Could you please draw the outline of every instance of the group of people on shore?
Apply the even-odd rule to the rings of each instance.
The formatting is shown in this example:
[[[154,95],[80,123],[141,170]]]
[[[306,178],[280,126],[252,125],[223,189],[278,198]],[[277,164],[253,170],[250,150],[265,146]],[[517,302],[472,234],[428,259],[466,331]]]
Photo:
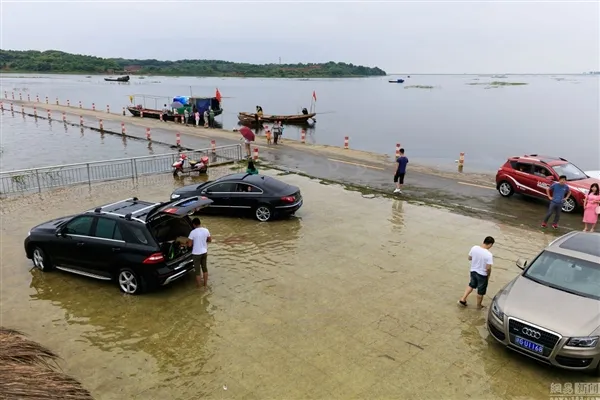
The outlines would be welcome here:
[[[191,124],[199,127],[202,121],[204,128],[215,128],[215,113],[212,108],[206,109],[201,115],[199,111],[195,105],[193,105],[191,112],[186,107],[181,117],[186,126]],[[162,112],[162,120],[166,122],[167,120],[167,116],[172,112],[165,103]],[[180,115],[177,109],[173,109],[172,114],[177,119]]]

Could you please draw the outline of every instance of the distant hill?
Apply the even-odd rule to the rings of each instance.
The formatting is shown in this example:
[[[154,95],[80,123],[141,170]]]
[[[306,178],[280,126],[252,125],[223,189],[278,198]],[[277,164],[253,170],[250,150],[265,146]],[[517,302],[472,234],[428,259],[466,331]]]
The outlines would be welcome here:
[[[383,76],[387,73],[381,69],[336,62],[300,64],[262,64],[262,65],[215,60],[195,60],[161,61],[153,59],[144,60],[115,58],[105,58],[67,53],[55,50],[41,51],[26,51],[0,50],[0,66],[3,72],[73,73],[166,75],[175,76],[251,77],[295,78],[326,77],[336,78],[349,77]]]

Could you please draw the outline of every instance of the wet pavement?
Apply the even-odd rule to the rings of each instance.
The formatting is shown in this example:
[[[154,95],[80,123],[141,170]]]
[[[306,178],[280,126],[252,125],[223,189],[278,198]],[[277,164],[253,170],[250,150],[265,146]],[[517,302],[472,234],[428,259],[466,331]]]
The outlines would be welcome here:
[[[492,175],[443,171],[413,164],[409,164],[404,193],[401,198],[410,202],[434,204],[455,210],[463,214],[537,229],[547,209],[547,201],[527,198],[517,195],[510,198],[502,198],[495,189],[495,181]],[[306,138],[306,144],[302,144],[297,136],[292,138],[284,136],[282,145],[268,146],[263,136],[259,136],[252,148],[259,148],[259,157],[262,162],[281,169],[293,171],[331,181],[364,187],[364,191],[391,193],[394,187],[392,178],[395,170],[393,159],[385,155],[335,147],[310,144],[310,137]],[[141,138],[146,138],[146,128],[151,128],[151,136],[155,140],[176,145],[176,132],[181,132],[181,146],[193,148],[209,148],[211,140],[215,140],[217,146],[240,143],[240,133],[216,129],[207,129],[121,115],[62,106],[38,104],[38,115],[45,116],[46,109],[53,110],[53,117],[60,123],[62,110],[66,112],[70,121],[78,123],[80,114],[84,119],[84,125],[98,127],[99,119],[103,119],[105,129],[121,133],[121,122],[125,122],[127,134]],[[582,229],[581,213],[569,214],[562,213],[560,233],[575,229]],[[31,113],[35,103],[24,102],[27,112]],[[15,110],[20,110],[20,102],[15,101]],[[469,171],[467,159],[465,171]],[[406,152],[410,159],[410,148]]]
[[[485,313],[472,308],[461,309],[455,305],[468,280],[467,251],[489,234],[496,238],[494,271],[485,303],[520,270],[513,264],[518,257],[530,259],[555,237],[509,225],[460,215],[435,207],[414,205],[403,200],[367,195],[291,173],[277,177],[301,188],[305,202],[295,218],[262,224],[250,219],[202,217],[214,238],[209,251],[210,288],[198,291],[191,276],[158,291],[140,297],[122,296],[116,285],[63,273],[31,270],[31,262],[25,258],[22,244],[29,228],[45,220],[131,196],[160,201],[166,199],[174,187],[190,182],[191,177],[176,181],[169,175],[93,185],[91,193],[87,187],[66,189],[2,201],[2,325],[20,330],[63,356],[63,368],[86,386],[99,399],[393,399],[400,398],[423,399],[549,399],[551,383],[596,382],[598,378],[549,368],[499,347],[485,330]],[[211,178],[232,171],[227,168],[212,169]]]

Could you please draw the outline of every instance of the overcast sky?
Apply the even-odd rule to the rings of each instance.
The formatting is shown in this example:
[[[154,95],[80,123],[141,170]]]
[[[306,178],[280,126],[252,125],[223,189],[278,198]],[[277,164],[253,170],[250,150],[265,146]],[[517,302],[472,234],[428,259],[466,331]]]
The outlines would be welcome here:
[[[559,3],[507,2],[309,2],[229,2],[222,0],[215,2],[102,2],[98,1],[29,3],[24,0],[8,3],[4,0],[2,4],[1,48],[6,49],[56,50],[107,57],[172,59],[192,58],[217,59],[257,63],[286,62],[320,62],[332,60],[379,67],[389,72],[455,73],[474,72],[478,73],[525,72],[549,73],[600,70],[600,6],[598,2],[578,3],[570,0]]]

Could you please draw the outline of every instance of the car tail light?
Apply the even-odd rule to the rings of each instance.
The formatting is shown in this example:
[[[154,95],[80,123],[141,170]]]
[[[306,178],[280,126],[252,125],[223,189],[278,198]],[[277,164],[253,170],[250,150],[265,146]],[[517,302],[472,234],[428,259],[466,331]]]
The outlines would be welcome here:
[[[143,261],[144,264],[154,264],[163,262],[165,260],[163,254],[159,252],[158,253],[154,253],[152,254]]]
[[[296,200],[295,199],[294,196],[284,196],[286,197],[282,197],[281,200],[285,202],[292,203]]]
[[[175,214],[178,210],[177,208],[169,208],[164,210],[165,213]]]

